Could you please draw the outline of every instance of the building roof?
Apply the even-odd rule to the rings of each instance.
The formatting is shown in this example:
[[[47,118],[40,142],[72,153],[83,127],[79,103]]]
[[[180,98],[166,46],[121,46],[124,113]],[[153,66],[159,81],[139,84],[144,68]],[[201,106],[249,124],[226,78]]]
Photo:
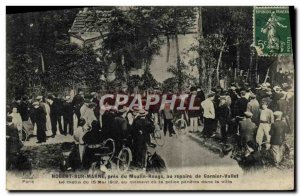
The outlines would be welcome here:
[[[102,31],[107,31],[107,26],[108,18],[112,17],[111,16],[111,11],[101,10],[97,10],[93,12],[85,8],[83,11],[79,11],[79,13],[77,14],[72,26],[69,31],[70,34],[74,34],[86,32],[96,32],[100,30],[98,29],[95,28],[99,26]]]
[[[70,35],[74,37],[75,37],[83,41],[91,40],[92,39],[96,39],[102,37],[101,33],[99,32],[85,32],[81,33],[78,33]]]

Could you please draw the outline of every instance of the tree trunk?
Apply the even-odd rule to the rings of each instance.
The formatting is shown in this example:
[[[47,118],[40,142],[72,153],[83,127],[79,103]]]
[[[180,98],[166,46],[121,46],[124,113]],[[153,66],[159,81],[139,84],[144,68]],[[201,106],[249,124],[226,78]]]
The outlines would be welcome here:
[[[236,50],[237,54],[236,52],[237,56],[236,57],[236,62],[237,64],[236,65],[238,73],[240,70],[240,43],[238,37],[237,39],[236,48],[237,52]]]
[[[203,58],[201,53],[199,49],[198,53],[199,57],[198,67],[197,65],[199,76],[199,85],[204,87],[206,83],[205,80],[206,82],[205,78],[207,77],[206,71],[206,66],[205,59]],[[198,7],[198,31],[199,47],[201,46],[203,39],[203,24],[202,11],[202,7]]]
[[[203,38],[203,26],[202,11],[202,7],[198,7],[198,34],[200,39]]]
[[[221,63],[222,57],[223,52],[226,45],[226,41],[227,41],[226,39],[223,43],[223,44],[220,51],[218,60],[217,64],[216,73],[217,77],[217,81],[218,85],[220,84],[219,71]]]
[[[175,35],[175,39],[176,49],[177,61],[177,65],[181,64],[180,63],[180,59],[181,60],[180,58],[179,47],[178,35],[176,31]]]
[[[176,51],[177,61],[178,77],[178,90],[180,91],[182,90],[183,80],[182,75],[182,71],[181,64],[180,66],[181,60],[179,50],[179,46],[178,35],[176,31],[175,36]]]
[[[165,36],[167,37],[167,55],[166,62],[169,62],[170,48],[170,40],[169,35]]]

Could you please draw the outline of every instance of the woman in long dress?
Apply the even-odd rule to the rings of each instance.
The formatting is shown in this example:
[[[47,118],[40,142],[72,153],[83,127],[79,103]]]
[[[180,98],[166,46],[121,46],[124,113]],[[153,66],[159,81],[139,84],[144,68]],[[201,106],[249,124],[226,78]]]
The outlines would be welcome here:
[[[46,136],[51,136],[52,134],[52,130],[51,121],[50,114],[51,110],[50,112],[50,107],[48,103],[46,102],[44,102],[44,104],[46,112]]]
[[[18,130],[19,131],[23,130],[22,129],[22,119],[20,114],[17,109],[17,107],[13,107],[12,111],[13,112],[9,115],[12,116],[12,121],[14,125]]]

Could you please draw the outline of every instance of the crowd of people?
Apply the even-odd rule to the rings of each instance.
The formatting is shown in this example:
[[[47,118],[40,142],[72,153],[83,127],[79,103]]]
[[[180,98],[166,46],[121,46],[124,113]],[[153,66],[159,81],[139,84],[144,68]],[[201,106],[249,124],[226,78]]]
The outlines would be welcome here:
[[[285,147],[286,141],[285,136],[292,133],[294,128],[294,90],[289,84],[285,83],[271,87],[270,83],[263,83],[254,88],[246,86],[242,87],[243,88],[232,85],[228,91],[223,91],[220,87],[208,94],[206,99],[202,103],[204,128],[201,134],[203,138],[214,137],[218,126],[220,127],[221,143],[226,144],[229,139],[233,139],[242,152],[242,156],[243,166],[250,167],[263,167],[261,152],[266,150],[271,155],[273,164],[278,167],[284,158]]]
[[[268,83],[262,83],[253,88],[246,84],[242,87],[234,84],[227,90],[217,87],[206,94],[198,87],[191,87],[187,93],[187,98],[184,104],[189,105],[192,95],[195,95],[194,105],[200,108],[195,110],[191,109],[177,110],[170,107],[170,103],[166,103],[162,109],[159,104],[151,106],[148,110],[138,107],[129,108],[127,104],[117,105],[110,100],[100,104],[100,99],[103,93],[93,92],[85,95],[82,91],[73,97],[69,96],[62,97],[55,94],[49,94],[45,96],[38,96],[31,100],[25,96],[9,105],[7,110],[9,118],[8,123],[7,138],[10,138],[12,144],[19,139],[16,133],[22,129],[22,123],[30,121],[36,131],[37,143],[45,143],[48,137],[56,138],[58,130],[61,135],[72,135],[78,147],[81,168],[89,168],[94,161],[93,155],[99,146],[105,139],[110,138],[116,141],[116,149],[120,150],[122,143],[126,141],[133,151],[133,164],[139,168],[150,167],[150,163],[146,164],[145,155],[148,149],[154,145],[150,139],[156,124],[162,129],[165,137],[169,131],[169,138],[175,134],[173,123],[176,117],[181,116],[187,121],[189,132],[201,132],[201,138],[215,138],[220,129],[220,143],[225,145],[233,138],[243,153],[243,160],[245,165],[260,165],[261,160],[258,155],[261,150],[269,150],[273,157],[274,164],[279,165],[283,158],[285,135],[293,132],[294,108],[294,93],[292,85],[285,83],[273,87]],[[166,166],[162,158],[155,153],[147,158],[155,157],[158,161],[147,170],[165,170]],[[161,91],[157,88],[148,91],[146,97],[155,94],[161,95]],[[128,94],[126,87],[120,93]],[[105,109],[108,105],[112,106],[109,110]],[[171,95],[175,93],[170,91],[166,94]],[[16,150],[12,150],[9,154],[14,154]],[[180,105],[176,100],[174,105]],[[15,130],[11,132],[13,126]]]

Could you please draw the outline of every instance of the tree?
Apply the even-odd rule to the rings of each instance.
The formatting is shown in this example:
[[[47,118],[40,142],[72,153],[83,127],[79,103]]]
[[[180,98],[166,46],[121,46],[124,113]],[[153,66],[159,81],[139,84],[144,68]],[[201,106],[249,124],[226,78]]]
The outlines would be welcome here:
[[[44,78],[47,74],[49,67],[56,63],[56,58],[55,45],[60,40],[69,41],[68,32],[69,28],[78,10],[79,9],[70,9],[68,10],[61,10],[40,12],[36,12],[17,14],[7,15],[7,77],[8,95],[10,99],[18,94],[21,95],[27,93],[31,94],[35,86],[39,85],[39,89],[44,89],[43,85],[45,84]],[[44,62],[44,70],[42,67],[42,57]]]
[[[111,13],[110,21],[108,23],[108,33],[103,43],[103,49],[107,51],[111,59],[114,59],[117,65],[116,74],[117,78],[124,80],[128,80],[129,74],[129,70],[134,67],[135,68],[139,68],[143,65],[150,64],[153,56],[159,52],[160,46],[162,42],[159,37],[159,29],[154,17],[151,12],[152,11],[142,7],[135,7],[130,9],[125,12],[118,8],[114,8]]]
[[[199,8],[198,13],[199,15],[198,20],[199,30],[198,28],[199,36],[198,43],[191,47],[191,51],[197,51],[198,55],[194,60],[190,62],[192,66],[197,66],[199,74],[199,82],[202,87],[206,88],[206,91],[210,90],[212,85],[213,86],[219,85],[220,76],[234,61],[236,66],[239,64],[239,60],[240,52],[236,52],[234,56],[233,49],[236,51],[245,46],[250,49],[251,40],[252,26],[252,21],[248,19],[252,17],[252,12],[251,8],[239,7],[208,7],[204,8]],[[247,55],[247,49],[245,54],[242,56],[250,56],[250,51]],[[218,80],[213,80],[214,77]]]
[[[194,7],[155,7],[153,11],[155,14],[157,19],[160,24],[162,34],[166,36],[167,40],[167,62],[169,58],[170,44],[169,39],[174,36],[176,46],[177,64],[177,72],[175,73],[179,74],[176,78],[180,78],[182,74],[180,74],[183,70],[184,69],[179,66],[183,63],[181,63],[180,48],[178,39],[178,35],[180,34],[184,34],[188,33],[194,28],[195,24],[196,16],[195,11],[196,11]],[[179,87],[178,85],[179,90],[182,90],[184,80],[179,79],[178,82]]]

